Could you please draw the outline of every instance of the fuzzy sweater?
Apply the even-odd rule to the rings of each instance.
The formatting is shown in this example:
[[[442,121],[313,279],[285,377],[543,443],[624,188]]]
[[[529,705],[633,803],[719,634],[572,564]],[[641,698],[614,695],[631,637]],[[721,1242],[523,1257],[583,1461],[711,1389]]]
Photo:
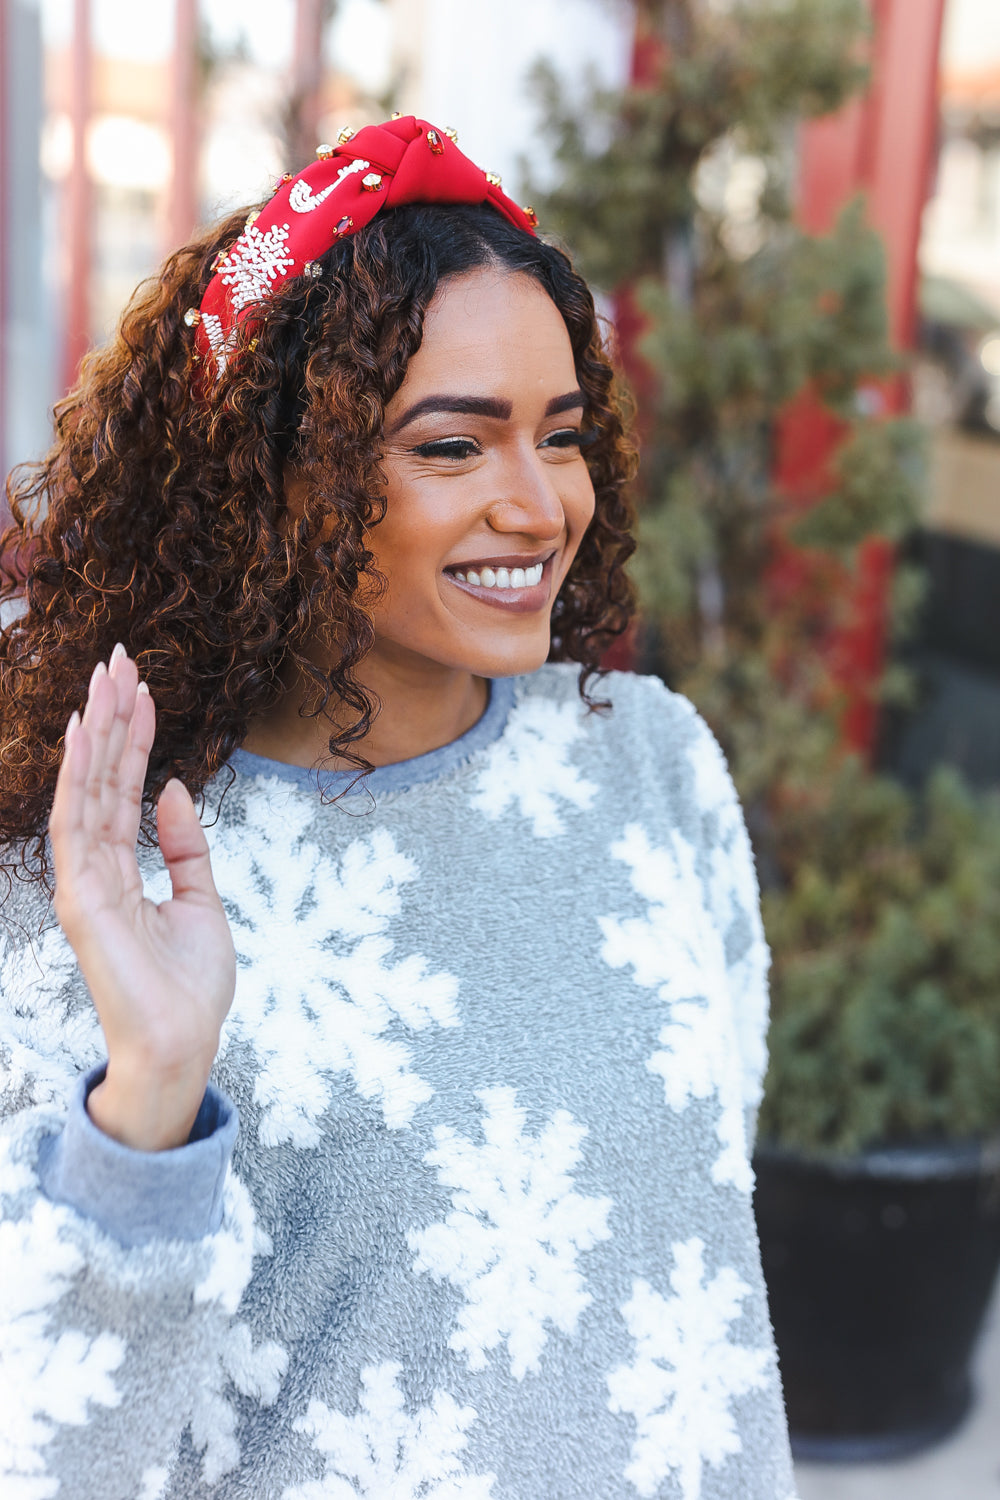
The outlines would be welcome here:
[[[102,1035],[75,961],[38,887],[18,884],[5,904],[0,972],[3,1124],[0,1147],[0,1491],[5,1500],[345,1500],[790,1500],[793,1480],[751,1206],[747,1139],[765,1065],[766,961],[752,856],[722,754],[691,706],[654,680],[615,674],[603,684],[614,711],[588,714],[578,698],[575,668],[548,666],[528,678],[494,684],[486,716],[454,746],[370,774],[368,788],[331,803],[312,774],[238,752],[233,786],[209,788],[213,870],[234,932],[239,979],[212,1080],[189,1144],[157,1155],[131,1151],[99,1133],[83,1107],[103,1062]],[[161,900],[167,883],[155,851],[143,855],[147,889]]]

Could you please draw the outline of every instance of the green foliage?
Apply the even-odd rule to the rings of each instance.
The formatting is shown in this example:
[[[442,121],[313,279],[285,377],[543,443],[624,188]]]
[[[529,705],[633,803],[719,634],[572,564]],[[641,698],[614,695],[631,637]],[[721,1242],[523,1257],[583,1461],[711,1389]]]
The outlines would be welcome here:
[[[643,608],[646,665],[693,699],[722,741],[743,798],[766,892],[765,919],[775,958],[771,1064],[761,1129],[787,1144],[811,1150],[847,1150],[898,1136],[976,1133],[1000,1125],[1000,816],[942,776],[918,802],[900,786],[844,758],[840,729],[845,693],[831,666],[830,640],[841,624],[862,541],[874,534],[897,541],[915,522],[923,476],[922,436],[912,421],[883,414],[885,391],[901,365],[887,338],[884,255],[860,200],[849,204],[826,236],[806,235],[792,217],[796,122],[838,107],[864,84],[869,6],[862,0],[763,0],[720,7],[694,0],[641,0],[640,19],[661,61],[652,85],[570,97],[544,68],[535,79],[558,169],[553,190],[530,189],[544,228],[565,240],[584,273],[607,293],[626,286],[645,324],[632,365],[641,448],[639,546],[634,569]],[[812,391],[841,440],[833,465],[815,476],[806,506],[773,481],[781,412],[804,388]],[[896,572],[890,629],[903,636],[920,606],[922,578],[909,566]],[[804,571],[797,586],[775,587],[772,567],[793,539]],[[908,674],[892,665],[877,692],[882,701],[905,701]]]
[[[897,784],[869,773],[849,762],[818,802],[789,815],[786,854],[792,862],[787,884],[764,895],[765,920],[773,951],[771,1061],[760,1122],[761,1133],[815,1151],[850,1152],[875,1142],[904,1138],[987,1134],[1000,1120],[1000,799],[973,799],[951,771],[939,770],[916,807]]]

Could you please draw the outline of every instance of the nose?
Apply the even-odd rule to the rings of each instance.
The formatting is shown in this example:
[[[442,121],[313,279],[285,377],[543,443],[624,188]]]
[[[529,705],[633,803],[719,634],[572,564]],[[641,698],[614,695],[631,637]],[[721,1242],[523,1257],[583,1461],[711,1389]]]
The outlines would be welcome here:
[[[486,514],[487,523],[495,532],[503,534],[523,534],[544,543],[559,540],[565,527],[565,513],[552,466],[545,463],[531,444],[526,452],[520,449],[507,457],[496,483],[497,493]]]

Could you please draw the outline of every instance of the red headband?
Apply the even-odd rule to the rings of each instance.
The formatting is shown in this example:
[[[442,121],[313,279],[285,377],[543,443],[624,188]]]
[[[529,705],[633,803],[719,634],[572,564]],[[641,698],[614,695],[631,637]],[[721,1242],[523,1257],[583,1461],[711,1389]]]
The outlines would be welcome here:
[[[519,207],[500,190],[500,178],[477,167],[457,148],[455,133],[439,129],[409,115],[355,132],[342,130],[337,147],[319,146],[316,160],[297,175],[285,174],[265,208],[248,220],[244,232],[228,250],[219,255],[199,310],[189,309],[185,321],[197,327],[196,342],[204,363],[215,378],[222,373],[234,346],[237,327],[290,276],[319,276],[318,259],[336,240],[364,228],[382,208],[411,203],[489,203],[517,227],[532,234],[537,221],[532,209]]]

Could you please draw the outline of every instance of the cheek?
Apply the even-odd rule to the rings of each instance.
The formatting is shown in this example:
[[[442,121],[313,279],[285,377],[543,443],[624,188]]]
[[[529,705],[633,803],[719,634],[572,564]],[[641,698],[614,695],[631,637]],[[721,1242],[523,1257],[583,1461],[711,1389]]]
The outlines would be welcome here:
[[[594,487],[589,472],[585,470],[583,474],[577,479],[569,496],[563,501],[571,540],[579,544],[595,513],[596,503]]]

